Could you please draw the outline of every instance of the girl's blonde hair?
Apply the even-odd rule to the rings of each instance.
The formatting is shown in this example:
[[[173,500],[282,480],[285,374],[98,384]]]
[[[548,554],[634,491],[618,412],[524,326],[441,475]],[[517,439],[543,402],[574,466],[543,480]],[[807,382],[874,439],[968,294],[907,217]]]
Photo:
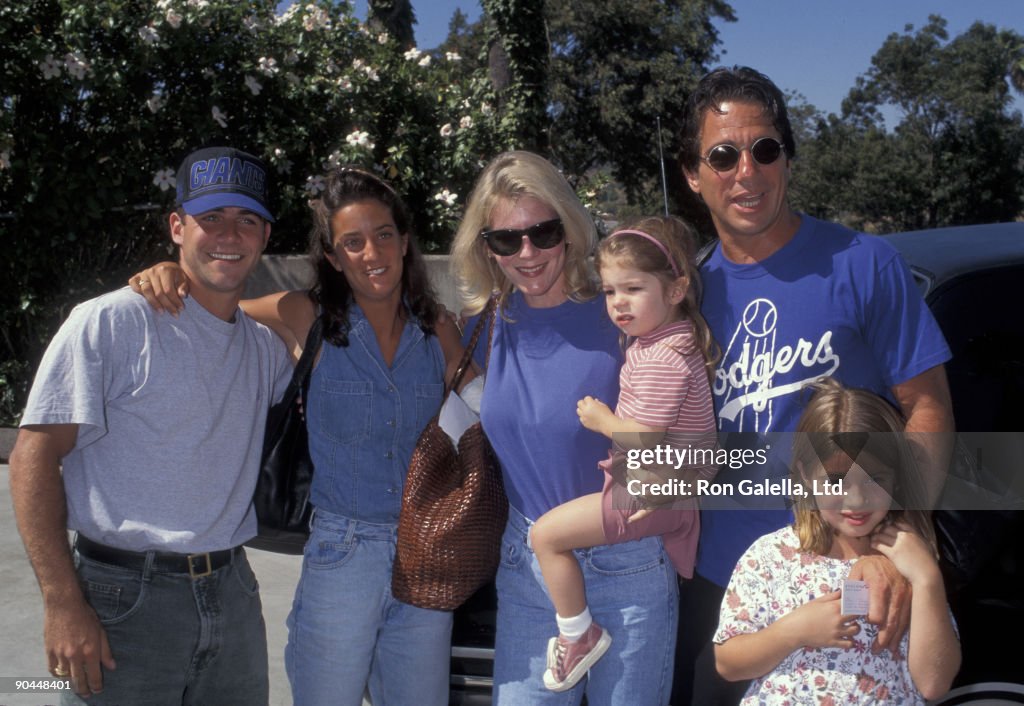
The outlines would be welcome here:
[[[866,454],[893,471],[892,497],[893,505],[885,521],[904,520],[923,538],[937,555],[935,533],[924,504],[925,493],[918,467],[905,434],[905,421],[897,410],[884,399],[869,391],[844,387],[832,378],[826,378],[812,385],[814,392],[798,423],[793,449],[793,479],[810,487],[810,476],[828,459],[837,454],[851,457]],[[794,504],[795,528],[802,551],[825,555],[831,550],[834,531],[822,518],[812,493],[797,497]]]
[[[694,328],[696,349],[702,354],[709,380],[713,378],[715,365],[720,354],[708,326],[700,311],[702,292],[702,282],[696,265],[697,237],[693,229],[681,219],[671,216],[644,218],[620,229],[644,232],[663,246],[665,251],[645,238],[630,233],[614,233],[599,244],[595,258],[596,269],[599,273],[603,265],[614,261],[626,267],[655,275],[667,289],[680,277],[685,278],[686,295],[678,306],[680,317],[692,321]]]
[[[491,215],[502,200],[515,201],[525,196],[532,196],[554,210],[562,221],[566,236],[565,285],[567,297],[581,302],[597,295],[597,283],[588,259],[593,250],[597,237],[595,224],[566,180],[549,161],[535,154],[524,151],[513,151],[498,155],[482,172],[469,198],[463,219],[454,239],[451,251],[452,268],[465,306],[463,314],[474,315],[483,309],[492,293],[497,292],[502,305],[514,287],[489,252],[480,234],[489,227]]]

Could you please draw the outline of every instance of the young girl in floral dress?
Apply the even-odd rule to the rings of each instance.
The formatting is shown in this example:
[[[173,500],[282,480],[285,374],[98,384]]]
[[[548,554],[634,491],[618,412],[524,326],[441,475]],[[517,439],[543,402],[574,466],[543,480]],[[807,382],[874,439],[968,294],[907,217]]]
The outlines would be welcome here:
[[[899,414],[884,399],[864,390],[846,389],[833,380],[821,381],[800,420],[794,445],[793,475],[809,493],[795,498],[795,523],[759,539],[741,556],[727,588],[714,641],[717,669],[727,680],[752,680],[743,704],[846,704],[881,703],[920,704],[944,695],[960,667],[960,650],[936,557],[934,532],[921,500],[920,481]],[[858,611],[843,615],[841,598],[847,573],[860,556],[876,552],[886,555],[912,586],[911,623],[897,649],[873,654],[870,647],[878,630]]]

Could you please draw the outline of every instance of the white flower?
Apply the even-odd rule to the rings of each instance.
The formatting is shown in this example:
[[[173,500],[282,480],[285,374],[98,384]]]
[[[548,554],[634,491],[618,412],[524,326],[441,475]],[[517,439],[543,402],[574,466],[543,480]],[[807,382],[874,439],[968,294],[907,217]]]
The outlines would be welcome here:
[[[61,72],[60,63],[54,58],[52,54],[47,54],[44,60],[38,63],[45,79],[51,79],[59,76]]]
[[[431,62],[431,57],[429,54],[425,54],[418,62],[418,65],[422,67],[428,67]]]
[[[480,111],[482,115],[487,116],[491,115],[493,112],[492,106],[488,103],[483,103],[480,107]]]
[[[172,9],[168,9],[165,16],[166,22],[174,29],[178,29],[180,26],[183,19],[182,15]]]
[[[304,188],[310,196],[314,196],[319,193],[324,191],[326,187],[324,177],[320,175],[313,176],[308,176]]]
[[[151,113],[155,114],[165,105],[166,101],[162,95],[156,92],[154,92],[146,102],[146,106]]]
[[[272,57],[260,57],[258,61],[258,70],[266,76],[272,76],[279,72],[279,68],[277,65],[277,61]]]
[[[8,169],[11,167],[10,156],[10,151],[6,149],[1,151],[0,152],[0,170],[4,169]]]
[[[382,45],[386,44],[389,40],[389,36],[387,32],[381,32],[377,38],[377,42]]]
[[[330,18],[326,11],[311,3],[306,5],[306,15],[303,20],[303,24],[304,30],[308,32],[320,28],[330,29],[331,25]]]
[[[327,160],[323,162],[323,168],[326,170],[337,168],[341,165],[343,156],[340,151],[336,150],[328,156]]]
[[[447,123],[441,127],[440,132],[441,137],[449,137],[453,132],[453,126],[449,123]]]
[[[441,202],[450,207],[455,205],[457,198],[457,193],[450,192],[448,189],[443,189],[442,191],[434,195],[435,200]]]
[[[172,3],[172,0],[157,0],[156,5],[159,10],[165,10],[169,9]]]
[[[369,140],[369,136],[367,132],[356,129],[356,130],[346,136],[346,142],[352,146],[364,147],[368,149],[373,149],[375,145]]]
[[[65,70],[76,79],[82,80],[90,67],[89,63],[82,57],[76,53],[72,52],[68,52],[65,56]]]
[[[369,66],[363,67],[363,71],[366,76],[369,80],[374,82],[379,81],[379,74],[373,67]]]
[[[152,26],[146,26],[138,28],[138,35],[143,42],[149,44],[154,44],[158,42],[160,38],[158,33]]]
[[[353,84],[349,76],[345,75],[338,79],[336,83],[341,90],[346,91],[351,91],[353,87]]]
[[[250,75],[246,75],[244,81],[246,86],[254,96],[258,96],[262,89],[262,86],[254,76]]]
[[[223,113],[218,106],[213,106],[211,111],[212,119],[219,124],[221,128],[227,128],[227,114]]]
[[[446,52],[445,56],[448,61],[454,62],[458,62],[462,60],[461,56],[456,52]]]
[[[187,5],[196,9],[201,10],[206,8],[210,5],[209,0],[187,0]]]
[[[353,60],[352,64],[352,68],[356,70],[362,69],[365,65],[363,61],[357,58],[358,59]]]
[[[166,191],[175,186],[175,173],[173,169],[169,168],[165,168],[157,171],[154,176],[152,183],[160,188],[161,191]]]
[[[422,53],[419,49],[414,47],[410,49],[403,54],[404,58],[411,61],[419,59]]]
[[[473,122],[472,117],[467,115],[461,118],[459,124],[461,129],[468,129],[473,126]]]
[[[257,33],[261,28],[261,24],[258,17],[255,15],[250,15],[246,17],[242,21],[244,27],[251,33]]]

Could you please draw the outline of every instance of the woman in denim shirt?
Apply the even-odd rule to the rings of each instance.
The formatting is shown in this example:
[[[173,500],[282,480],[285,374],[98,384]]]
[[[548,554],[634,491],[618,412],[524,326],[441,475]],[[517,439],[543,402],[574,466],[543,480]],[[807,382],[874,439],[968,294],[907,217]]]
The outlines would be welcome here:
[[[595,620],[607,629],[613,638],[608,653],[570,693],[547,691],[542,680],[549,637],[559,632],[538,564],[529,544],[529,526],[549,509],[587,493],[599,492],[604,479],[597,462],[607,456],[607,438],[583,428],[576,415],[576,402],[588,395],[610,402],[618,398],[618,374],[623,360],[617,330],[610,322],[588,259],[596,242],[595,224],[563,177],[544,159],[528,152],[511,152],[497,156],[480,176],[453,245],[452,258],[470,316],[479,314],[494,291],[498,293],[500,316],[496,316],[481,409],[482,424],[501,463],[510,509],[496,582],[498,598],[494,701],[502,705],[579,703],[584,691],[591,706],[610,704],[655,706],[669,702],[677,617],[677,582],[659,536],[577,551],[586,582],[588,604]],[[482,346],[474,353],[482,366],[487,352]]]
[[[310,255],[318,277],[313,290],[284,292],[241,303],[247,314],[276,330],[297,360],[319,308],[325,317],[324,343],[312,376],[306,404],[310,450],[316,469],[310,495],[316,511],[290,616],[285,662],[296,706],[330,704],[358,706],[367,687],[375,705],[447,704],[452,613],[418,608],[397,601],[389,592],[398,518],[406,472],[417,438],[441,405],[447,359],[457,364],[462,352],[456,327],[432,294],[423,260],[412,239],[410,214],[395,191],[376,176],[355,168],[341,168],[328,175],[325,191],[315,203]],[[173,311],[176,274],[169,262],[140,274],[154,284],[145,294]]]

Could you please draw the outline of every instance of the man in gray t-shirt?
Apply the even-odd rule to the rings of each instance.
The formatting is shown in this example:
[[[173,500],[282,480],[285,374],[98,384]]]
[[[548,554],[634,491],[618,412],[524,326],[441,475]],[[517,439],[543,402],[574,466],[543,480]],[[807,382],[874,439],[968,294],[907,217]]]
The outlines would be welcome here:
[[[32,388],[10,464],[10,479],[17,523],[44,597],[44,645],[51,674],[72,680],[75,693],[92,703],[267,703],[266,639],[257,586],[241,546],[257,532],[252,504],[267,409],[286,387],[292,369],[283,344],[270,330],[248,318],[238,306],[246,280],[266,247],[273,219],[267,207],[267,171],[262,160],[229,148],[208,148],[188,155],[178,173],[177,209],[169,217],[172,240],[180,247],[180,264],[190,283],[190,297],[179,317],[159,315],[127,288],[76,306],[47,349]],[[70,692],[63,692],[63,703],[84,703]],[[77,532],[74,551],[68,546],[67,529]]]

